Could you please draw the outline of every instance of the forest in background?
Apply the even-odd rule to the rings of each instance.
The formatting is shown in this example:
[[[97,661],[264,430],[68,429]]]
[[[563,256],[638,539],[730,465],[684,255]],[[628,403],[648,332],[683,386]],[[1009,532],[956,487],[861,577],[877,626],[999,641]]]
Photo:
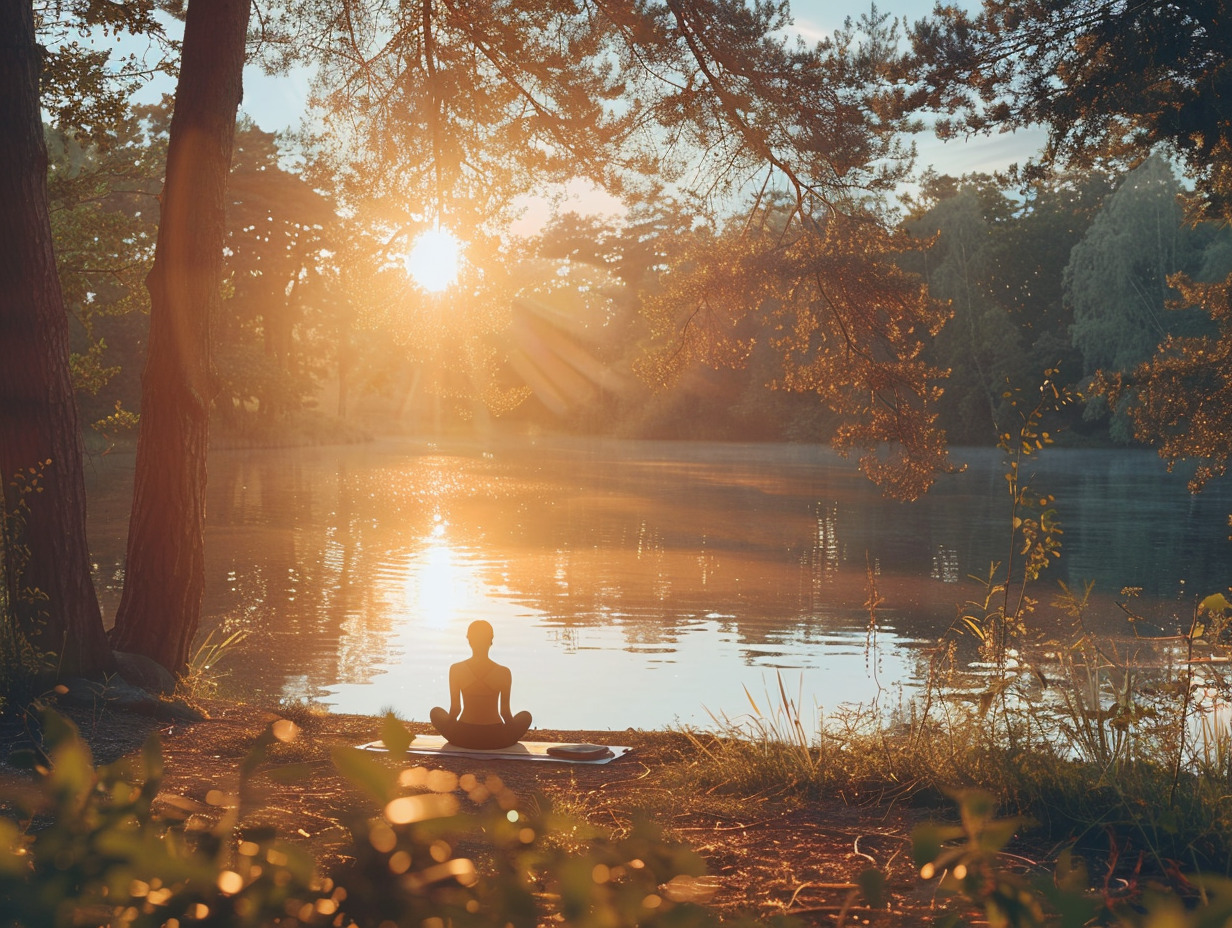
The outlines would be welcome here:
[[[224,440],[392,431],[432,436],[494,427],[640,438],[828,442],[838,419],[813,393],[794,388],[784,366],[782,323],[768,312],[740,319],[739,351],[686,358],[666,377],[652,359],[676,356],[688,321],[656,319],[652,305],[683,256],[701,253],[757,223],[764,238],[780,234],[791,204],[762,196],[719,225],[701,209],[667,197],[619,217],[565,213],[533,235],[472,243],[465,285],[442,295],[424,293],[408,279],[396,246],[383,246],[365,219],[341,209],[324,173],[305,163],[293,143],[244,121],[237,136],[228,201],[224,296],[213,325],[218,383],[214,420]],[[1052,368],[1059,382],[1079,393],[1096,371],[1131,373],[1167,336],[1214,335],[1212,320],[1198,308],[1169,309],[1177,297],[1167,278],[1179,271],[1198,283],[1222,280],[1232,269],[1232,230],[1213,222],[1186,223],[1177,172],[1155,155],[1127,173],[1077,171],[1024,183],[982,174],[957,178],[929,171],[897,210],[897,223],[913,244],[885,256],[922,280],[953,317],[923,349],[924,360],[947,373],[936,422],[956,444],[995,444],[1009,413],[1007,392],[1035,387]],[[82,145],[48,128],[52,217],[61,279],[73,324],[73,371],[84,420],[107,446],[136,426],[148,317],[144,278],[152,261],[169,120],[167,106],[135,107],[118,125],[115,143],[105,150]],[[1066,442],[1118,446],[1134,442],[1130,418],[1099,396],[1066,411]]]

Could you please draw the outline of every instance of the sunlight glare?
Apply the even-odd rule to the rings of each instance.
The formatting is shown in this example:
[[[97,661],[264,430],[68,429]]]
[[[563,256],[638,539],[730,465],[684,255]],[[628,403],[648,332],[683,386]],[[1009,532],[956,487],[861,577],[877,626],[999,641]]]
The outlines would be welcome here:
[[[439,293],[456,282],[460,269],[462,244],[456,236],[447,229],[437,227],[428,229],[419,235],[404,260],[407,273],[419,287],[430,293]]]
[[[422,550],[420,565],[414,578],[412,609],[418,620],[432,626],[443,627],[448,625],[461,610],[460,600],[464,595],[471,579],[464,565],[459,563],[448,543],[435,540]]]

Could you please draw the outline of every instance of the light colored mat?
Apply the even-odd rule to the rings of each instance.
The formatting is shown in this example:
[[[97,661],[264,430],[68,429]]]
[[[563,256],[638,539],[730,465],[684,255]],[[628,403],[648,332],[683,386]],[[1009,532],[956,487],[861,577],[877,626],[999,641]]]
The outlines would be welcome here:
[[[632,747],[607,745],[613,756],[594,759],[582,760],[553,756],[547,753],[548,748],[571,743],[523,741],[506,748],[490,750],[473,749],[455,746],[439,735],[416,735],[408,749],[408,753],[422,755],[459,756],[479,757],[500,760],[514,760],[596,765],[605,764],[630,752]],[[359,749],[381,752],[388,750],[380,740],[360,745]]]

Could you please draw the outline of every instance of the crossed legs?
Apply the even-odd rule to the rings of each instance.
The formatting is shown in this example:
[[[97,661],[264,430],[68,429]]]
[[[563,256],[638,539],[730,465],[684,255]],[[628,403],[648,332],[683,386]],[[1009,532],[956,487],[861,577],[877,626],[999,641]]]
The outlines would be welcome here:
[[[530,727],[532,720],[531,714],[526,711],[518,712],[510,722],[487,725],[476,725],[459,721],[451,717],[446,710],[440,707],[434,707],[430,714],[431,724],[454,746],[476,749],[495,749],[507,747],[517,743]]]

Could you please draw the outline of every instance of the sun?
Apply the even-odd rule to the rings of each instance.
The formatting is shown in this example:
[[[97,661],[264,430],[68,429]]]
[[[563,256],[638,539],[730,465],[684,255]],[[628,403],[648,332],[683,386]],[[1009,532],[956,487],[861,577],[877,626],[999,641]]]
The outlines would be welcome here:
[[[444,228],[430,228],[419,235],[403,260],[408,274],[420,288],[431,293],[439,293],[453,284],[458,279],[463,245],[453,233]]]

